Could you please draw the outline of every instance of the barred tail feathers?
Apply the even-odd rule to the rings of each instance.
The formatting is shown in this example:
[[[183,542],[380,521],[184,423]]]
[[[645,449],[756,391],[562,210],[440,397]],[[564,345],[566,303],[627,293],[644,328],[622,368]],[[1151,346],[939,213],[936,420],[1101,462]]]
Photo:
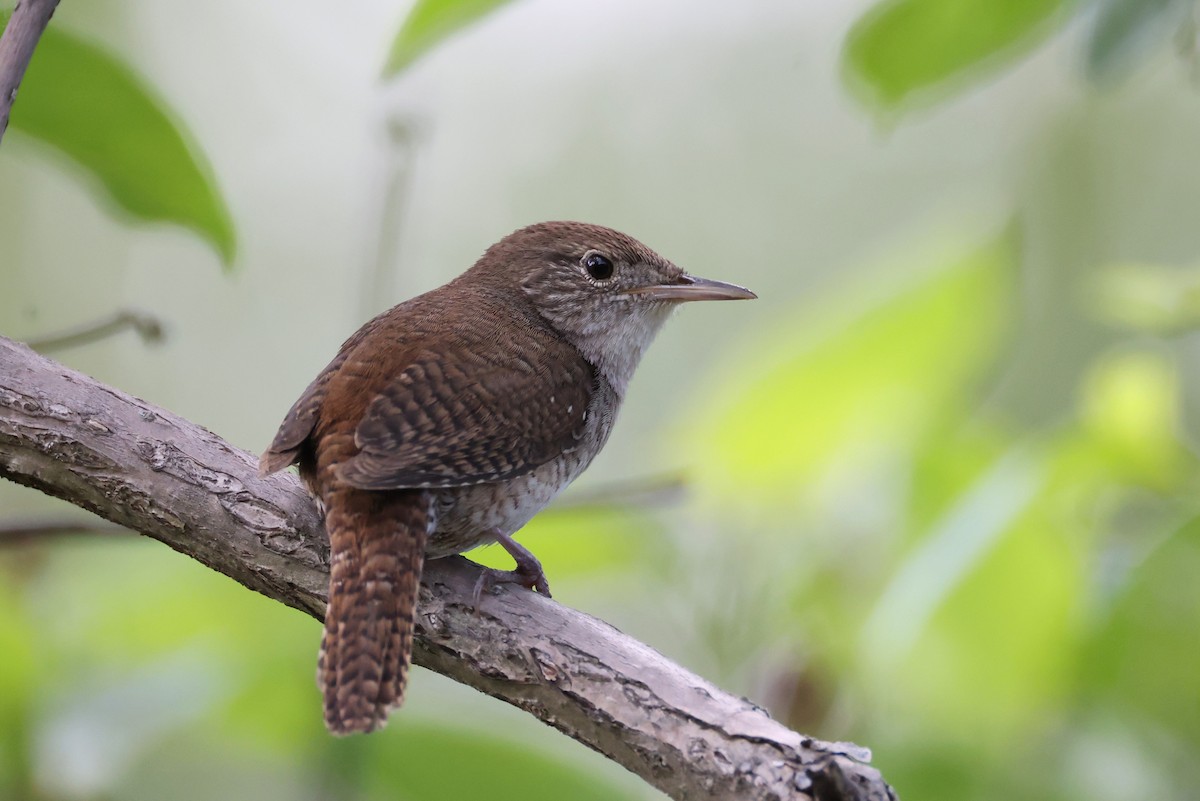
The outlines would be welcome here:
[[[323,692],[325,722],[330,731],[339,735],[373,731],[384,724],[390,711],[402,705],[410,665],[417,598],[431,513],[429,493],[421,491],[393,492],[369,492],[342,487],[326,495],[326,525],[331,541],[331,572],[329,601],[318,663],[318,683]]]

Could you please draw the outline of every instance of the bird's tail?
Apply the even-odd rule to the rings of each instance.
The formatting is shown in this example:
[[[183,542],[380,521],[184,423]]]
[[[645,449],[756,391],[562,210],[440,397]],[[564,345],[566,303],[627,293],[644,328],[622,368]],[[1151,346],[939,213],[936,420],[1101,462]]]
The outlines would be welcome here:
[[[411,658],[415,611],[431,512],[429,494],[423,491],[369,492],[342,487],[325,496],[331,551],[331,572],[329,601],[318,663],[318,683],[324,695],[324,718],[329,731],[338,735],[373,731],[384,724],[390,711],[402,705]]]

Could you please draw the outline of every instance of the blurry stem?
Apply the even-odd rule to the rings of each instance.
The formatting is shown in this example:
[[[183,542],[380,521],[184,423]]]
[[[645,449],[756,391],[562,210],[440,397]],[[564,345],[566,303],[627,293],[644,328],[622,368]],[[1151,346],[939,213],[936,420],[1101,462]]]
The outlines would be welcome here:
[[[114,335],[131,328],[136,331],[143,341],[149,343],[157,343],[163,339],[163,326],[157,318],[149,314],[134,310],[126,309],[76,327],[27,341],[27,345],[38,352],[45,353],[91,343]]]
[[[627,508],[634,507],[645,508],[667,506],[680,501],[686,489],[686,479],[679,473],[666,473],[653,476],[611,483],[594,488],[572,491],[555,502],[548,512],[573,511],[584,509],[607,508]]]
[[[38,41],[60,0],[18,0],[0,40],[0,139],[2,139],[8,125],[12,106],[15,101],[19,87]]]
[[[5,546],[24,543],[62,535],[84,534],[114,535],[131,533],[126,528],[107,524],[63,520],[59,521],[32,521],[0,522],[0,546]]]
[[[1175,43],[1177,51],[1188,67],[1189,77],[1194,86],[1200,85],[1200,62],[1197,58],[1197,38],[1199,33],[1197,21],[1197,3],[1187,3],[1184,17],[1175,34]]]
[[[0,731],[0,790],[7,790],[11,799],[43,799],[40,789],[36,786],[34,775],[34,759],[32,742],[34,727],[29,723],[33,718],[31,707],[35,701],[27,696],[20,699],[18,704],[8,709],[9,714],[6,727]]]
[[[895,796],[878,771],[865,764],[870,752],[851,744],[819,741],[786,728],[753,703],[722,690],[605,623],[533,592],[505,587],[476,603],[473,596],[481,568],[459,556],[429,560],[423,575],[414,646],[414,662],[512,704],[615,761],[673,798],[694,801],[894,801]],[[327,538],[313,502],[294,474],[258,475],[257,459],[201,427],[94,380],[0,336],[0,477],[43,491],[155,539],[258,592],[319,619],[324,617],[329,579]],[[231,402],[237,402],[237,387],[230,387]]]
[[[415,134],[410,121],[393,117],[387,120],[388,150],[385,166],[385,185],[379,210],[378,231],[373,261],[364,282],[362,299],[363,317],[371,317],[392,304],[394,295],[391,277],[397,267],[400,238],[412,179],[413,167],[416,151]]]

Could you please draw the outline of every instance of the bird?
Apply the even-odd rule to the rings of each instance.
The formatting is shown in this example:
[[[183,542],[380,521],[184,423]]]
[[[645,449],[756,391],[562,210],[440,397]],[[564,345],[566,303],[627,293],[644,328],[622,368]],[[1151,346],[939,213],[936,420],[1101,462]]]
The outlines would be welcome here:
[[[744,287],[691,275],[628,235],[599,225],[557,220],[523,227],[488,248],[470,269],[440,287],[403,302],[369,321],[350,337],[289,410],[259,464],[264,476],[294,465],[322,514],[330,543],[329,599],[317,665],[326,726],[335,736],[378,730],[404,699],[411,658],[419,584],[424,562],[498,542],[515,560],[514,571],[485,570],[476,586],[476,607],[484,588],[510,582],[549,596],[549,586],[539,561],[512,536],[589,465],[608,439],[636,367],[661,326],[682,302],[756,298]]]

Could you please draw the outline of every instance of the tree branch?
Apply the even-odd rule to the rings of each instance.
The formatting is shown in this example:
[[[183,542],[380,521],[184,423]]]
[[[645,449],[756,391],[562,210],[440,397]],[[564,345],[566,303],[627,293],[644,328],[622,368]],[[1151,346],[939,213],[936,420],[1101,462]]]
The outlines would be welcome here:
[[[878,772],[861,761],[870,755],[855,745],[819,742],[787,729],[750,702],[724,692],[605,623],[528,591],[505,588],[485,598],[477,615],[470,600],[479,568],[459,556],[428,563],[420,602],[415,662],[515,705],[604,754],[676,799],[895,799]],[[204,429],[57,364],[12,341],[0,338],[0,475],[65,499],[113,522],[148,535],[263,594],[320,619],[324,614],[327,580],[327,540],[312,503],[294,475],[257,476],[255,459]]]
[[[48,537],[82,534],[93,536],[131,535],[128,529],[112,525],[66,520],[36,521],[6,520],[0,522],[0,546],[17,545],[44,540]]]
[[[16,98],[17,91],[38,42],[60,0],[19,0],[0,39],[0,140],[7,129],[12,106]]]
[[[134,309],[121,309],[101,318],[78,325],[69,329],[43,335],[35,339],[27,339],[26,344],[34,350],[43,353],[89,344],[115,335],[132,328],[145,343],[160,343],[164,337],[163,324],[156,316]]]

